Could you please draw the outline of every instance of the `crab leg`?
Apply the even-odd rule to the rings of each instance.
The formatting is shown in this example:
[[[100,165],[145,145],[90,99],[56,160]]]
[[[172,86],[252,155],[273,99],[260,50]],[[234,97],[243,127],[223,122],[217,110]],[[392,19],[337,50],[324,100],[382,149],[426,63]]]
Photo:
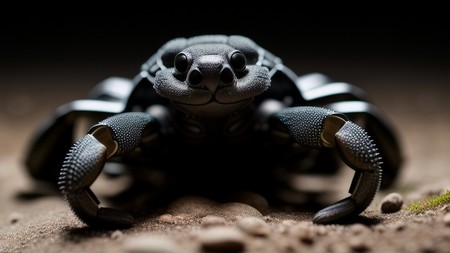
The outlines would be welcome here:
[[[281,123],[279,126],[289,133],[299,144],[309,148],[337,148],[339,154],[342,160],[350,167],[356,171],[349,191],[352,195],[330,206],[319,211],[313,218],[313,222],[318,223],[331,223],[350,216],[357,215],[362,212],[369,206],[379,189],[381,180],[381,158],[375,145],[364,129],[352,122],[347,120],[345,116],[328,109],[313,107],[295,107],[282,109],[274,115],[276,122]]]
[[[132,216],[125,212],[109,208],[99,207],[100,202],[90,188],[89,188],[100,174],[107,159],[113,156],[128,153],[136,149],[149,131],[153,130],[158,126],[157,122],[153,117],[145,113],[131,112],[116,115],[106,119],[94,126],[89,130],[87,135],[74,144],[66,157],[60,172],[59,183],[60,189],[72,210],[78,217],[82,221],[90,226],[111,227],[128,227],[132,226],[134,220]]]

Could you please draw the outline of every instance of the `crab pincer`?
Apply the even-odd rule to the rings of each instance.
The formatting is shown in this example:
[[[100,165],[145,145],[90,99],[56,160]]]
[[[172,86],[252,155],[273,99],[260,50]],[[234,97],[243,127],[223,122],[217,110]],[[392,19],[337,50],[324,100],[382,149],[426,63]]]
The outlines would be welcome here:
[[[371,203],[380,187],[381,179],[381,158],[375,145],[363,128],[350,121],[342,114],[337,113],[329,109],[305,106],[307,107],[298,107],[286,108],[278,112],[275,117],[281,125],[299,144],[309,148],[336,148],[342,160],[350,167],[356,171],[349,191],[352,195],[314,214],[313,222],[318,223],[329,223],[338,221],[345,218],[357,215],[365,210]]]
[[[65,160],[60,173],[59,182],[60,189],[72,210],[80,220],[89,225],[95,227],[131,227],[134,221],[132,215],[122,211],[110,208],[103,207],[99,207],[100,202],[90,188],[89,188],[101,173],[107,159],[116,155],[120,155],[128,153],[136,149],[139,145],[143,137],[149,132],[151,128],[157,125],[156,121],[150,114],[135,112],[131,112],[110,117],[93,126],[86,135],[73,145]]]

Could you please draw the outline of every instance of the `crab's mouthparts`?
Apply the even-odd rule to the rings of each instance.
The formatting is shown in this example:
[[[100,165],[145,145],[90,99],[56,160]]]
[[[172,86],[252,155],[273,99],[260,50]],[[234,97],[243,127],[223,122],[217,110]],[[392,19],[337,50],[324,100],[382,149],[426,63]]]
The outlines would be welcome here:
[[[188,104],[175,101],[172,103],[176,109],[190,115],[207,118],[216,118],[225,116],[236,112],[249,105],[253,100],[252,98],[247,99],[231,103],[221,103],[215,99],[211,99],[208,103],[202,104]]]

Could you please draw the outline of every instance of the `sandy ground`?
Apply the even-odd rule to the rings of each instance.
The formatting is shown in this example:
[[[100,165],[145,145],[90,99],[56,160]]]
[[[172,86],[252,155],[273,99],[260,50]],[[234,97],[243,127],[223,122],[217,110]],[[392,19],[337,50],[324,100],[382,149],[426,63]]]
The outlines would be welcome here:
[[[246,196],[239,202],[220,203],[194,196],[176,200],[168,207],[140,217],[133,228],[122,230],[95,230],[86,227],[75,218],[59,194],[47,191],[32,180],[25,171],[22,161],[29,140],[34,130],[49,113],[58,105],[84,96],[91,86],[109,74],[105,69],[94,76],[83,76],[82,70],[87,71],[90,65],[82,67],[74,77],[68,69],[74,66],[56,67],[55,75],[44,75],[39,73],[50,66],[38,66],[32,74],[22,75],[16,69],[2,73],[0,109],[0,236],[0,252],[110,252],[260,252],[450,252],[450,208],[441,208],[421,214],[415,214],[405,210],[390,214],[381,213],[380,208],[383,197],[392,192],[399,192],[403,198],[403,206],[415,200],[450,189],[450,141],[449,86],[448,65],[444,68],[427,63],[404,65],[398,62],[370,62],[327,62],[334,67],[331,74],[351,83],[360,84],[386,113],[398,131],[405,157],[405,163],[401,174],[393,188],[379,192],[375,200],[361,216],[348,224],[324,225],[311,224],[312,210],[274,209],[267,205],[262,197],[257,195]],[[112,190],[123,182],[100,179],[93,187],[101,198],[113,195]],[[340,181],[347,183],[338,186],[345,195],[349,179]],[[318,58],[314,64],[320,67]],[[19,83],[19,85],[2,85],[4,84]],[[65,86],[54,85],[63,82]]]

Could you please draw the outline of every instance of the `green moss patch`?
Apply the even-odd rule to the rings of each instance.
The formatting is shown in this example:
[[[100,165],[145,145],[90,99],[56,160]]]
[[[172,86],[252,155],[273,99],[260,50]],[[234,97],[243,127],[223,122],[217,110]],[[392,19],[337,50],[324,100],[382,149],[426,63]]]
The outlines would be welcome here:
[[[417,213],[423,213],[428,210],[433,210],[438,208],[446,204],[450,203],[450,190],[447,190],[444,194],[436,196],[434,196],[420,200],[416,201],[405,207],[405,210],[411,211]]]

